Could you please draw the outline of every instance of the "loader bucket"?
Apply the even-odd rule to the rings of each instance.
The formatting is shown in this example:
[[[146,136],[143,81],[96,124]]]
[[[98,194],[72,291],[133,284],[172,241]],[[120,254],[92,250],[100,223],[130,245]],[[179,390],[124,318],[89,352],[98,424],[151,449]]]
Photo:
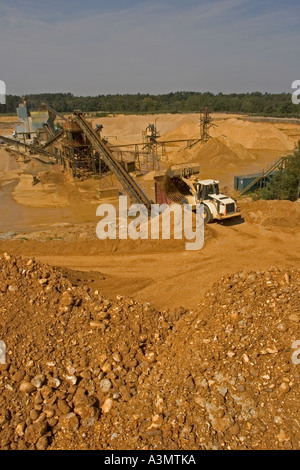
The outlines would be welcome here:
[[[200,170],[200,166],[198,164],[194,163],[186,164],[179,164],[170,166],[167,172],[168,177],[172,179],[173,178],[180,178],[185,177],[183,178],[188,178],[192,175],[198,174]]]

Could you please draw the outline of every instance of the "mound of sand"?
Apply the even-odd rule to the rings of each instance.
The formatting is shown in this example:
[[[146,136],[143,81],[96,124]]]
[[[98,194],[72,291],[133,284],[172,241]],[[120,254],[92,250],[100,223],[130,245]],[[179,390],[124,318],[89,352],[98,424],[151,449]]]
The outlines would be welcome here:
[[[213,164],[234,164],[238,163],[242,161],[250,161],[255,160],[255,157],[241,145],[236,143],[227,137],[219,136],[221,137],[209,139],[205,144],[199,143],[192,149],[193,153],[193,160],[197,162],[209,162]]]
[[[209,165],[218,165],[225,162],[229,168],[249,162],[255,161],[262,157],[258,152],[265,152],[264,157],[274,160],[280,155],[293,150],[295,145],[296,133],[300,131],[297,127],[293,129],[293,135],[289,135],[286,129],[272,123],[258,122],[252,122],[232,117],[225,119],[219,119],[215,125],[209,128],[210,140],[206,143],[199,142],[191,148],[187,148],[187,142],[168,143],[167,148],[170,161],[175,162],[199,161]],[[195,121],[185,122],[176,128],[171,130],[163,135],[160,140],[195,139],[200,138],[199,122]]]
[[[168,236],[170,245],[177,245],[183,249],[186,243],[192,242],[193,243],[197,241],[198,245],[197,251],[201,250],[204,243],[207,244],[212,237],[212,233],[209,227],[205,226],[202,220],[196,219],[195,213],[191,211],[187,213],[185,212],[183,207],[177,203],[169,206],[170,210],[166,210],[163,214],[155,215],[149,220],[142,223],[139,230],[142,236],[148,237],[155,236],[159,239],[153,245],[158,249],[159,247],[163,248],[163,243]],[[192,230],[193,239],[188,241],[185,237],[186,231]],[[150,241],[155,242],[155,240],[151,240]]]
[[[277,150],[284,151],[294,149],[294,143],[293,139],[289,138],[286,133],[281,130],[270,123],[254,122],[246,121],[234,118],[231,118],[218,123],[218,127],[213,127],[210,131],[211,136],[218,137],[221,133],[247,149],[261,150],[260,149]]]
[[[248,150],[228,137],[222,136],[219,137],[211,138],[206,143],[200,142],[196,144],[190,149],[186,149],[186,145],[172,155],[172,161],[174,162],[191,161],[210,166],[224,165],[225,162],[227,166],[235,166],[242,162],[250,162],[255,160],[255,156]]]
[[[145,174],[142,178],[144,181],[153,181],[156,174],[156,171],[149,171],[149,172]]]
[[[300,276],[297,271],[283,271],[274,267],[264,272],[240,272],[220,279],[200,302],[199,308],[191,311],[179,306],[175,309],[159,311],[147,303],[139,303],[131,298],[118,295],[112,299],[104,296],[88,280],[58,269],[36,263],[34,259],[17,258],[4,254],[0,259],[0,295],[2,306],[0,313],[0,338],[6,345],[6,360],[0,366],[0,450],[119,450],[163,449],[168,450],[220,450],[224,449],[253,450],[299,449],[299,391],[298,368],[293,360],[297,353],[293,345],[298,338]]]
[[[200,137],[200,133],[199,122],[198,124],[193,122],[186,122],[181,125],[175,129],[172,130],[164,134],[163,135],[159,140],[163,141],[174,140],[187,139],[185,138],[192,139],[196,139]]]
[[[163,139],[159,140],[165,140],[165,137],[170,136],[176,135],[176,129],[182,125],[185,125],[187,119],[186,115],[162,114],[164,115],[154,114],[152,115],[121,115],[110,117],[97,118],[92,120],[93,126],[94,127],[98,124],[102,124],[103,126],[102,136],[108,136],[108,139],[112,144],[117,145],[123,143],[139,143],[143,141],[142,134],[143,132],[149,124],[155,124]],[[195,114],[188,117],[189,121],[199,122],[199,115]],[[198,135],[199,133],[199,124],[198,126]]]
[[[269,201],[263,200],[258,201],[244,202],[239,203],[244,217],[247,222],[261,226],[271,230],[278,229],[283,230],[289,230],[297,231],[300,227],[300,201],[293,202],[282,200],[271,200]]]

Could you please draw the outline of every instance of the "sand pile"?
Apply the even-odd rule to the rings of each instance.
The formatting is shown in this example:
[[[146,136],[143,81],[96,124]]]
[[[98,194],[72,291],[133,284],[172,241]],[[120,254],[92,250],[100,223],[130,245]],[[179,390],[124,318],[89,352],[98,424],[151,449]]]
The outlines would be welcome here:
[[[211,138],[205,143],[199,142],[191,148],[187,149],[185,144],[178,150],[171,153],[170,158],[174,163],[188,162],[190,161],[199,163],[204,166],[218,166],[223,167],[224,163],[229,167],[235,167],[243,163],[254,161],[256,158],[252,153],[241,145],[235,142],[229,138],[224,136],[218,136],[220,137]]]
[[[172,130],[164,134],[163,135],[159,140],[167,141],[170,140],[190,139],[195,139],[200,138],[200,128],[199,124],[191,122],[185,122],[175,129]],[[180,143],[176,144],[180,146]]]
[[[154,213],[150,220],[141,224],[139,228],[139,232],[146,237],[151,237],[153,240],[148,241],[150,248],[152,243],[157,252],[162,251],[164,244],[171,246],[183,249],[192,249],[198,252],[214,237],[213,232],[204,223],[200,215],[197,219],[195,213],[191,210],[185,210],[184,207],[177,202],[170,204],[163,213],[156,214]],[[154,240],[156,236],[157,241]]]
[[[156,171],[150,171],[148,172],[141,178],[145,181],[154,181],[154,177],[156,176]]]
[[[96,257],[100,255],[106,256],[111,255],[128,255],[174,253],[185,251],[185,245],[187,241],[183,235],[182,239],[174,239],[174,228],[173,219],[171,213],[170,239],[151,239],[151,222],[145,222],[144,233],[148,233],[149,239],[140,239],[134,240],[130,239],[122,240],[118,239],[114,240],[98,240],[96,233],[96,223],[70,225],[66,224],[52,227],[54,228],[43,231],[35,231],[31,233],[25,232],[21,232],[17,234],[14,232],[11,240],[1,241],[1,247],[5,250],[12,250],[18,253],[22,253],[27,250],[31,253],[42,256],[45,255],[45,246],[42,242],[47,242],[47,255],[71,256],[75,254],[82,256],[87,256]],[[207,243],[215,236],[210,227],[205,227],[205,243]],[[160,230],[160,236],[162,228],[161,216],[159,216]],[[196,226],[193,223],[193,232]]]
[[[272,267],[266,272],[245,272],[226,277],[215,284],[207,294],[200,310],[187,313],[176,323],[162,348],[158,352],[157,361],[134,400],[136,410],[144,401],[143,417],[146,421],[144,428],[152,431],[152,444],[169,448],[198,449],[260,449],[299,448],[300,433],[298,420],[299,376],[298,366],[292,362],[292,346],[299,335],[299,274],[284,272]]]
[[[213,137],[218,137],[222,134],[248,149],[252,149],[257,150],[262,149],[286,151],[294,149],[294,144],[293,139],[291,139],[282,131],[270,123],[252,122],[231,118],[218,123],[218,127],[212,128],[210,130],[210,135]]]
[[[289,201],[269,200],[271,201],[259,200],[260,201],[245,202],[241,202],[240,205],[243,215],[246,221],[252,224],[256,224],[274,231],[274,227],[284,230],[288,230],[297,231],[300,227],[300,201],[293,202]]]
[[[248,163],[254,162],[262,156],[257,152],[264,152],[264,157],[268,160],[277,158],[281,154],[292,151],[295,144],[295,135],[289,136],[287,130],[271,123],[255,122],[246,121],[234,117],[226,119],[219,119],[216,125],[209,128],[210,140],[205,144],[200,142],[190,148],[187,148],[187,142],[179,143],[167,144],[168,155],[170,160],[175,163],[185,161],[200,161],[208,165],[218,165],[225,162],[228,168],[244,166]],[[160,140],[192,139],[196,139],[200,137],[199,123],[190,121],[182,124],[178,127],[163,135]]]
[[[181,307],[171,311],[157,311],[148,303],[139,303],[121,296],[109,300],[90,287],[88,282],[80,282],[66,272],[27,260],[3,254],[0,263],[0,294],[2,307],[0,315],[0,337],[6,344],[6,363],[0,366],[0,449],[290,449],[299,449],[298,403],[299,399],[299,372],[293,344],[299,337],[299,273],[270,268],[267,272],[244,272],[221,279],[205,297],[197,311],[187,311]]]
[[[151,115],[140,115],[136,116],[132,115],[119,115],[112,117],[97,118],[92,120],[93,128],[98,124],[102,124],[103,126],[102,136],[106,136],[112,145],[117,145],[123,143],[143,143],[143,138],[142,134],[149,124],[155,124],[158,130],[163,137],[170,135],[175,131],[175,129],[186,123],[187,118],[186,115],[162,114],[162,115],[155,114]],[[199,121],[199,115],[196,114],[188,117],[189,121],[194,120],[195,122]],[[199,133],[199,125],[198,127],[198,135]]]
[[[255,160],[255,157],[247,150],[242,146],[236,143],[227,137],[221,136],[217,138],[211,138],[205,143],[196,144],[190,151],[193,161],[205,164],[206,165],[223,165],[223,164],[235,166],[243,162],[249,162]]]
[[[107,448],[112,440],[102,436],[115,420],[112,416],[117,412],[118,401],[128,402],[136,392],[139,376],[149,369],[155,360],[154,345],[161,344],[168,333],[168,324],[161,313],[154,310],[147,304],[142,304],[120,297],[113,300],[106,299],[97,292],[91,291],[87,285],[78,286],[58,270],[44,266],[37,265],[33,259],[25,261],[4,255],[1,261],[0,293],[2,306],[0,317],[0,331],[7,348],[6,365],[0,365],[0,449],[93,448]]]

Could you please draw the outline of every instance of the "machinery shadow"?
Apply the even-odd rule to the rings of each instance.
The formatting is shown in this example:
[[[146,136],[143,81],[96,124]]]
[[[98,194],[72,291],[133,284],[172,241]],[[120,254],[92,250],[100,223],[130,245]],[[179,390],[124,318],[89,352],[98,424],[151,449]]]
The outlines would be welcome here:
[[[217,224],[227,226],[233,226],[240,225],[244,223],[245,223],[245,219],[241,216],[237,216],[239,217],[235,217],[230,219],[221,220],[217,221],[216,220]]]

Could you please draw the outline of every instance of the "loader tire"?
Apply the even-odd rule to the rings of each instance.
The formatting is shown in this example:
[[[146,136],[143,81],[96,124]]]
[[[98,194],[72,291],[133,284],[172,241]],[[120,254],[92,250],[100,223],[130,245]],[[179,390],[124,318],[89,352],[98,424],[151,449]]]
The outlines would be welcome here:
[[[204,207],[204,213],[203,211],[204,224],[207,224],[212,222],[213,218],[213,217],[210,210],[209,209],[205,204]]]

